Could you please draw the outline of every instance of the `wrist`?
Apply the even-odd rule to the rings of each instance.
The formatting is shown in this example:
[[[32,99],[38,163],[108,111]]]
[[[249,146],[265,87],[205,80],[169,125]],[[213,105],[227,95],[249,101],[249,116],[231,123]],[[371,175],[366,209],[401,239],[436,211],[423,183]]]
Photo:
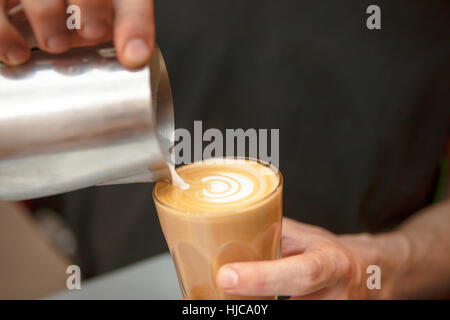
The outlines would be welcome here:
[[[394,232],[379,234],[371,234],[365,233],[347,236],[343,236],[347,243],[351,243],[353,247],[357,248],[357,253],[360,257],[361,286],[364,286],[366,296],[370,299],[395,299],[402,298],[401,285],[403,276],[407,273],[410,257],[410,246],[406,237],[399,233]],[[381,289],[371,289],[367,288],[367,280],[372,274],[367,272],[367,268],[372,265],[380,267]]]
[[[407,237],[400,232],[395,231],[386,233],[371,235],[374,245],[379,253],[380,261],[379,260],[382,276],[382,285],[384,284],[385,289],[382,294],[382,299],[401,299],[406,297],[404,290],[411,264],[411,245]]]

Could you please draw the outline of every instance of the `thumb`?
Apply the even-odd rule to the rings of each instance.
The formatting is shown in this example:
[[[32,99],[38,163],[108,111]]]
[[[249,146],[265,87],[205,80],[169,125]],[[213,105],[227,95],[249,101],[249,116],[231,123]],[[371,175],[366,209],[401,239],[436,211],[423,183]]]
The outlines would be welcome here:
[[[248,296],[274,296],[278,295],[299,296],[312,293],[337,282],[342,274],[338,267],[338,262],[333,260],[336,255],[332,254],[327,254],[325,250],[315,250],[302,254],[288,257],[276,260],[252,262],[247,262],[233,263],[222,266],[217,273],[216,279],[218,287],[227,293],[232,294]]]

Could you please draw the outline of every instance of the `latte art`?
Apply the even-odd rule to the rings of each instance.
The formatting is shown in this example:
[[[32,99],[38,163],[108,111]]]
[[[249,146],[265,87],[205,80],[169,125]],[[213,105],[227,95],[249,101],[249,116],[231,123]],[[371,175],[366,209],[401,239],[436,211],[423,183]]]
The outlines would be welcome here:
[[[214,211],[220,211],[237,207],[248,205],[262,199],[276,189],[279,179],[276,173],[270,168],[262,165],[254,161],[246,160],[231,162],[225,159],[219,160],[209,160],[184,166],[177,170],[178,176],[190,187],[178,187],[165,182],[159,182],[155,189],[155,193],[160,200],[164,203],[177,208],[195,212]]]
[[[204,177],[201,181],[208,185],[203,188],[201,195],[196,196],[200,201],[204,201],[218,203],[224,203],[241,200],[249,196],[252,192],[254,188],[253,183],[250,179],[241,174],[227,173],[222,173],[222,175],[210,176]]]

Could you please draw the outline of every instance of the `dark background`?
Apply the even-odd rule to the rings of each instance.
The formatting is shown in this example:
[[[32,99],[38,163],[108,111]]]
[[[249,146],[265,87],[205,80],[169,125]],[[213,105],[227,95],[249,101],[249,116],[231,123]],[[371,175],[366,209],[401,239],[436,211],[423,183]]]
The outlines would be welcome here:
[[[157,40],[164,54],[172,85],[177,127],[192,129],[194,120],[202,120],[204,131],[208,128],[280,128],[280,168],[284,175],[284,215],[306,223],[318,225],[337,233],[376,232],[394,227],[407,217],[430,203],[435,192],[440,160],[450,133],[449,72],[450,6],[448,1],[388,1],[230,0],[222,1],[200,0],[155,0]],[[95,275],[167,250],[151,197],[152,184],[88,188],[63,196],[63,213],[78,239],[78,263],[87,276]],[[380,5],[382,14],[382,30],[366,29],[366,8],[371,4]]]

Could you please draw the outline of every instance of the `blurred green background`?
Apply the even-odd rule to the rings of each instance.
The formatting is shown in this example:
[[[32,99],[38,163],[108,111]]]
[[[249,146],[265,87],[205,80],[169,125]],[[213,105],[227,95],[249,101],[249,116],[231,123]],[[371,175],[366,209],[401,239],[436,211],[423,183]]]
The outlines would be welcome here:
[[[437,191],[433,202],[437,202],[441,200],[445,197],[446,188],[448,180],[449,174],[448,169],[449,171],[449,159],[444,157],[441,161],[440,166],[441,170],[440,171],[440,178],[439,178]]]

